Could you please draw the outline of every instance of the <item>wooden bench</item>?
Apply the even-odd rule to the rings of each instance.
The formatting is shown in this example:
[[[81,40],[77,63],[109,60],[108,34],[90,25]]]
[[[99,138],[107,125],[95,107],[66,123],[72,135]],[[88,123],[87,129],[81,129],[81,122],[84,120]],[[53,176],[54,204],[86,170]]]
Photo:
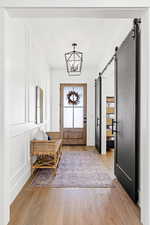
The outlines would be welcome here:
[[[48,136],[52,136],[52,140],[32,140],[31,143],[31,164],[32,174],[34,170],[38,168],[53,168],[56,175],[56,170],[58,166],[61,156],[62,152],[61,149],[62,145],[62,141],[60,138],[60,132],[47,132]],[[33,156],[36,156],[36,160],[34,162],[33,160]]]

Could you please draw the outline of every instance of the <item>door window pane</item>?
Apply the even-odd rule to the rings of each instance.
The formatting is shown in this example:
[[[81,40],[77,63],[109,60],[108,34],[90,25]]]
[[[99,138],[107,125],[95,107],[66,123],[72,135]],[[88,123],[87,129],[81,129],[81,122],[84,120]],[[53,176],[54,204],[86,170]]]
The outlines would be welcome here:
[[[74,128],[83,128],[83,108],[74,108]]]
[[[64,89],[64,104],[63,102],[64,108],[64,128],[83,128],[84,124],[83,125],[83,120],[84,102],[84,94],[83,87],[81,86],[65,86]]]
[[[78,95],[79,99],[77,103],[78,104],[74,104],[74,107],[79,106],[83,106],[83,87],[71,87],[69,86],[67,87],[68,86],[64,87],[64,106],[72,106],[73,108],[73,104],[69,104],[68,99],[68,95],[70,92],[74,92]],[[72,95],[70,96],[71,100],[76,100],[76,96],[74,95]]]
[[[64,108],[64,128],[73,128],[73,108]]]
[[[73,107],[73,105],[68,103],[68,96],[66,96],[70,93],[69,92],[73,91],[73,87],[67,86],[69,87],[65,86],[67,87],[64,87],[64,106],[69,106]]]
[[[79,101],[77,105],[73,105],[76,107],[77,106],[83,106],[83,87],[79,87],[81,86],[77,87],[74,87],[74,91],[79,95]]]

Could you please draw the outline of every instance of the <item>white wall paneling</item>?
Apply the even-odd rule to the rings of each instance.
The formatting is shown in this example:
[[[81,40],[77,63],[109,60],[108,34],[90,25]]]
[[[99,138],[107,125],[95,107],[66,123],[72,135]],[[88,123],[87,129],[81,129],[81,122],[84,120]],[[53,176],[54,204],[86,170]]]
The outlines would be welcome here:
[[[9,219],[10,212],[9,207],[10,207],[9,202],[9,163],[8,146],[8,142],[7,138],[8,136],[8,132],[6,124],[7,119],[6,108],[6,100],[5,96],[6,92],[6,87],[5,66],[5,18],[7,15],[4,9],[0,8],[0,100],[1,104],[0,111],[0,122],[1,126],[0,133],[0,224],[4,225],[8,223]]]
[[[48,103],[46,106],[46,99],[48,98],[49,92],[48,87],[49,89],[49,78],[50,74],[49,65],[44,57],[44,55],[34,43],[30,29],[22,20],[14,18],[13,19],[7,16],[6,24],[6,28],[5,32],[7,36],[5,49],[6,69],[6,84],[7,88],[6,91],[7,103],[6,105],[7,117],[8,122],[7,125],[9,131],[8,138],[8,145],[10,161],[9,175],[10,185],[9,194],[10,198],[9,199],[10,203],[13,201],[29,177],[30,175],[30,141],[34,136],[39,128],[45,128],[47,125],[47,118],[49,107]],[[35,88],[38,84],[44,91],[44,124],[35,125]]]
[[[36,117],[35,119],[36,111],[36,91],[35,84],[29,84],[28,91],[28,95],[29,107],[28,111],[29,109],[28,114],[29,115],[28,122],[31,123],[35,123],[35,121]]]

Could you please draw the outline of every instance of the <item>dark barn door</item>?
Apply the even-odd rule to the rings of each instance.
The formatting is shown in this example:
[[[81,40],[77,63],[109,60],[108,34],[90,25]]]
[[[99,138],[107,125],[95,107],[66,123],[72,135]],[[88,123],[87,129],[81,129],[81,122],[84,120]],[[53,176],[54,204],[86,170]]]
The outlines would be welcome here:
[[[120,47],[116,52],[115,64],[116,78],[116,114],[117,130],[116,137],[115,170],[115,174],[119,181],[123,186],[133,200],[137,203],[138,197],[138,164],[139,128],[139,66],[139,59],[140,51],[139,53],[140,45],[139,47],[140,41],[139,42],[140,34],[139,26],[136,19],[134,22],[134,29],[128,35]]]
[[[100,154],[101,152],[101,77],[98,77],[95,81],[95,145],[97,149],[99,152]]]

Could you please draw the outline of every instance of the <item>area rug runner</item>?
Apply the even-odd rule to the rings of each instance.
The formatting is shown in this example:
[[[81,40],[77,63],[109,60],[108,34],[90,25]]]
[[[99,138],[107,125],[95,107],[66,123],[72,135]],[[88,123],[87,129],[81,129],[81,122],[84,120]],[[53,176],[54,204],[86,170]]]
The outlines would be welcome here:
[[[97,151],[93,150],[88,150],[90,151],[67,151],[62,153],[62,155],[57,172],[56,176],[54,176],[52,169],[39,169],[36,173],[34,177],[32,178],[31,185],[37,187],[41,187],[64,188],[68,187],[91,188],[109,188],[113,187],[112,183],[112,179],[109,175],[108,171],[100,157]]]

